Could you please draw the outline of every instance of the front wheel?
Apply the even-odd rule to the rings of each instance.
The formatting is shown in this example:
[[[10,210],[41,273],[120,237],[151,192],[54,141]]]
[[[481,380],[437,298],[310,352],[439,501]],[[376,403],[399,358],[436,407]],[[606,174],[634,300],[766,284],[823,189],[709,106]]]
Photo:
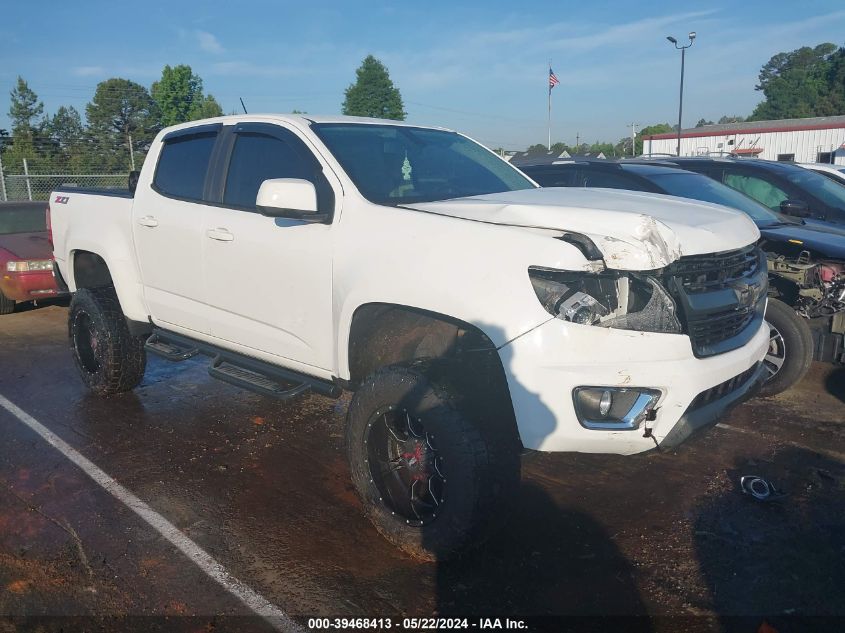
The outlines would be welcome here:
[[[444,560],[458,552],[481,543],[497,524],[497,517],[504,515],[503,507],[516,493],[520,475],[517,449],[493,445],[495,434],[487,433],[483,421],[475,419],[457,407],[448,392],[432,383],[424,373],[412,367],[392,366],[378,371],[363,382],[351,402],[347,419],[346,441],[353,482],[364,505],[366,515],[385,538],[412,556],[425,560]]]
[[[106,396],[128,391],[138,385],[143,377],[146,365],[146,356],[143,338],[133,337],[130,333],[114,290],[110,288],[82,289],[75,292],[69,308],[69,332],[71,351],[83,382],[97,395]]]
[[[761,390],[761,395],[770,396],[783,392],[799,382],[806,374],[811,364],[813,352],[813,341],[812,334],[806,320],[799,315],[788,305],[776,299],[769,298],[765,317],[770,329],[770,341],[768,351],[763,361],[765,367],[768,371],[768,377]]]

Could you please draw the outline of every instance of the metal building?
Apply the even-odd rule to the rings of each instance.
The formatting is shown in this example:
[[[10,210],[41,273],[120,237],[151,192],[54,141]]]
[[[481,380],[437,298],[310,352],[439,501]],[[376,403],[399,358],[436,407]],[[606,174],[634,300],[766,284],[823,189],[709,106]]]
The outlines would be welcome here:
[[[845,164],[845,116],[833,116],[798,119],[791,119],[724,124],[717,124],[682,130],[681,139],[681,156],[707,155],[737,155],[780,161],[813,162]],[[677,151],[677,132],[644,136],[643,155],[675,155]]]

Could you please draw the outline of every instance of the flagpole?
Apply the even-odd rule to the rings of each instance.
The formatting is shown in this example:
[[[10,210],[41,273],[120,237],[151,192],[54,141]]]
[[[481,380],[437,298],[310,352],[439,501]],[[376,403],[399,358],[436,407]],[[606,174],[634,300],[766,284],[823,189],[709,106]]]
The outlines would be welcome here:
[[[551,151],[551,91],[552,87],[551,85],[551,81],[549,81],[548,90],[548,150]],[[551,77],[551,60],[549,60],[549,74]]]

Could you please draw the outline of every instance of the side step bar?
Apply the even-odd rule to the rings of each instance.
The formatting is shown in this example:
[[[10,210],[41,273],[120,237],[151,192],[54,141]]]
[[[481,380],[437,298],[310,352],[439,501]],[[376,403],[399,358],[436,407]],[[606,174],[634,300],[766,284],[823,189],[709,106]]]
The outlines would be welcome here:
[[[198,354],[199,348],[192,346],[184,346],[164,340],[157,333],[153,333],[148,339],[145,344],[145,349],[168,360],[175,362],[186,360]]]
[[[212,357],[212,364],[208,371],[210,376],[236,386],[276,399],[287,400],[311,391],[327,397],[338,398],[343,391],[336,383],[287,369],[250,357],[223,349],[216,346],[167,331],[156,328],[145,345],[145,349],[168,360],[175,362],[186,360],[198,354]]]
[[[220,356],[216,356],[208,370],[210,376],[228,383],[263,395],[281,400],[291,399],[310,390],[310,386],[307,382],[291,383],[283,383],[256,372],[246,369],[222,359]]]

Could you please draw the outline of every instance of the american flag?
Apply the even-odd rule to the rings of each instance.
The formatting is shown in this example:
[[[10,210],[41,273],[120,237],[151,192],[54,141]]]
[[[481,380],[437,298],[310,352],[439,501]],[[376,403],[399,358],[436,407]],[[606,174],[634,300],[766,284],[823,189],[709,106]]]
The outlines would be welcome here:
[[[549,90],[550,90],[554,87],[560,83],[559,80],[554,73],[550,66],[549,71]]]

